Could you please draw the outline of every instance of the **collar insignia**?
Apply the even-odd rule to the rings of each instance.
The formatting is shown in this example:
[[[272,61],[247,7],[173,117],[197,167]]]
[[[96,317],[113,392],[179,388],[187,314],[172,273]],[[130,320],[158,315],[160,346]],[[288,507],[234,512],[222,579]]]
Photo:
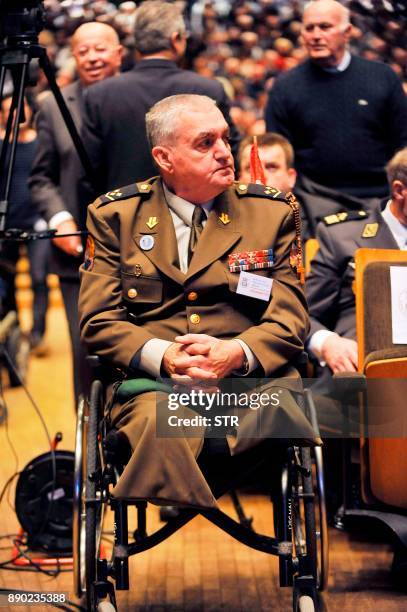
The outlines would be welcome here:
[[[362,237],[365,238],[372,238],[376,236],[379,228],[379,224],[377,222],[373,223],[367,223],[364,228],[362,233]]]
[[[146,222],[147,228],[148,226],[151,230],[152,229],[158,224],[158,220],[157,217],[153,216],[151,217],[149,217],[148,221]]]

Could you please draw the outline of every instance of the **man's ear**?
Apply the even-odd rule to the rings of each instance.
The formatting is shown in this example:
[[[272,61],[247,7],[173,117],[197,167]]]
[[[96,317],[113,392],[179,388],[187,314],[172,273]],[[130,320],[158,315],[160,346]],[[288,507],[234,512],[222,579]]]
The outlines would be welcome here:
[[[155,146],[152,150],[152,155],[155,162],[161,171],[172,174],[173,172],[173,165],[171,153],[170,149],[164,146]]]
[[[297,173],[295,169],[293,168],[289,168],[287,171],[287,172],[289,179],[290,190],[294,189],[295,183],[296,183]]]
[[[348,42],[350,39],[352,32],[352,24],[349,23],[344,29],[343,31],[346,42]]]
[[[177,32],[173,32],[170,37],[170,42],[171,50],[175,56],[176,60],[181,60],[185,53],[186,47],[186,38],[181,33]]]
[[[404,199],[403,196],[403,192],[406,187],[405,186],[402,181],[398,180],[395,180],[392,182],[391,189],[393,199],[399,200]]]

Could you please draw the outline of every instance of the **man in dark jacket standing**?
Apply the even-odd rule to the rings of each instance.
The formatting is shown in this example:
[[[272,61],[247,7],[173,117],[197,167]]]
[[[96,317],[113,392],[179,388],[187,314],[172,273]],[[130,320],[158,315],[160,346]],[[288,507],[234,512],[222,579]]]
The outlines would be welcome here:
[[[384,167],[395,152],[407,144],[407,102],[400,80],[390,67],[382,63],[370,61],[351,55],[347,47],[351,32],[348,9],[335,0],[318,0],[308,3],[304,9],[302,36],[310,59],[281,76],[271,90],[265,114],[267,129],[284,135],[294,147],[296,169],[299,175],[296,190],[310,217],[316,222],[325,216],[343,210],[354,210],[375,207],[374,199],[386,197],[388,189]]]
[[[156,174],[157,170],[153,163],[146,137],[145,114],[157,101],[174,94],[189,93],[206,95],[214,99],[229,125],[231,132],[231,147],[236,159],[239,135],[229,116],[229,101],[221,84],[215,80],[202,77],[192,72],[180,69],[177,65],[185,54],[187,37],[184,20],[179,7],[175,4],[158,0],[143,2],[137,12],[135,31],[135,43],[138,61],[134,70],[119,76],[108,83],[99,84],[87,92],[85,105],[86,109],[83,133],[84,143],[100,181],[96,195],[136,181],[144,180]]]

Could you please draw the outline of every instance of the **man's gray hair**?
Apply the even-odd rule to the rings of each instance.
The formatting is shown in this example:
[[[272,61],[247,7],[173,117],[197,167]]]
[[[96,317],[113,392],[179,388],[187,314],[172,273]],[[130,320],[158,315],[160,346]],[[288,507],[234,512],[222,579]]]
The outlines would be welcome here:
[[[306,3],[303,10],[303,14],[313,5],[317,3],[327,4],[331,4],[334,6],[336,6],[341,15],[341,27],[345,30],[349,26],[351,22],[350,17],[350,10],[345,6],[341,3],[336,0],[311,0]]]
[[[211,98],[207,96],[194,94],[177,94],[163,99],[155,104],[146,115],[146,128],[148,140],[151,148],[158,145],[173,144],[177,136],[176,134],[178,127],[182,125],[183,117],[184,113],[190,111],[203,111],[208,108],[213,108],[217,103]]]
[[[386,170],[388,182],[390,187],[395,180],[401,181],[407,188],[407,147],[405,147],[398,151],[391,159],[386,166]]]
[[[171,3],[160,0],[147,0],[137,9],[136,14],[134,35],[135,39],[135,47],[142,55],[146,55],[159,52],[165,50],[171,49],[171,35],[177,33],[181,36],[185,34],[186,29],[181,7],[175,3]]]

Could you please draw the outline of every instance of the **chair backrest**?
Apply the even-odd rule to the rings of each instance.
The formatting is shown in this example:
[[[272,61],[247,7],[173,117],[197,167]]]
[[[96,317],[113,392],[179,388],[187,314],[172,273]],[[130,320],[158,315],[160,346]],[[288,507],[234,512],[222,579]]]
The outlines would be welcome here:
[[[407,278],[407,251],[372,249],[360,249],[355,253],[356,273],[356,319],[358,347],[359,371],[364,373],[368,379],[385,379],[387,382],[376,384],[368,380],[367,395],[366,417],[368,424],[396,422],[401,435],[406,437],[398,438],[391,436],[383,438],[373,437],[361,440],[361,456],[362,494],[366,503],[379,502],[396,507],[407,508],[407,412],[404,410],[407,387],[407,344],[394,344],[392,333],[392,318],[390,269],[392,265],[406,267]]]
[[[359,371],[363,372],[366,356],[377,350],[405,347],[407,356],[407,345],[394,344],[392,338],[391,292],[390,279],[390,265],[405,266],[407,276],[407,251],[387,249],[362,249],[356,250],[355,256],[356,278],[355,290],[356,296],[356,324],[358,347],[358,355]]]

